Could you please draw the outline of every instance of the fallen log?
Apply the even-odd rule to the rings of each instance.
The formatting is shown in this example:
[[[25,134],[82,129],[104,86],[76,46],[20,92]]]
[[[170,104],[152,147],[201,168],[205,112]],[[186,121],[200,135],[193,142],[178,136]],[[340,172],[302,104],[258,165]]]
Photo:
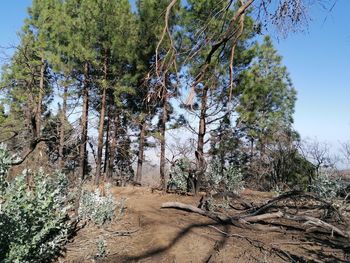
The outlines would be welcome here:
[[[240,215],[232,217],[203,210],[197,207],[191,205],[185,204],[178,202],[166,202],[161,205],[161,208],[170,208],[182,210],[199,214],[210,218],[215,221],[220,223],[231,224],[240,227],[249,227],[247,223],[256,223],[260,221],[282,218],[293,221],[297,222],[304,221],[303,225],[306,226],[310,225],[313,227],[304,230],[325,230],[330,233],[333,238],[334,232],[340,236],[350,239],[350,233],[342,230],[337,227],[317,218],[305,215],[294,215],[285,213],[281,211],[256,215],[256,212],[253,212],[252,215]]]
[[[311,225],[312,227],[317,229],[317,227],[323,229],[328,230],[331,232],[332,238],[334,233],[336,233],[340,236],[350,239],[350,233],[348,232],[343,231],[336,227],[320,219],[314,217],[301,215],[296,215],[284,214],[283,217],[290,220],[299,221],[305,221],[303,225],[308,226],[306,225]]]
[[[210,218],[214,220],[214,221],[226,223],[230,221],[231,218],[227,216],[223,215],[216,214],[208,211],[206,211],[192,205],[185,204],[178,202],[166,202],[161,205],[161,208],[170,208],[182,210],[199,214]]]
[[[252,222],[257,222],[271,219],[280,218],[284,215],[283,214],[281,211],[280,211],[273,213],[269,213],[255,216],[251,216],[243,217],[242,219],[247,222],[254,223]]]
[[[234,221],[241,222],[247,222],[252,223],[256,222],[275,218],[279,218],[283,216],[282,212],[271,213],[255,216],[250,216],[230,217],[225,215],[213,213],[208,211],[203,210],[197,207],[191,205],[185,204],[178,202],[166,202],[161,205],[161,208],[172,208],[182,210],[199,214],[210,218],[214,220],[215,221],[225,223],[233,223]]]

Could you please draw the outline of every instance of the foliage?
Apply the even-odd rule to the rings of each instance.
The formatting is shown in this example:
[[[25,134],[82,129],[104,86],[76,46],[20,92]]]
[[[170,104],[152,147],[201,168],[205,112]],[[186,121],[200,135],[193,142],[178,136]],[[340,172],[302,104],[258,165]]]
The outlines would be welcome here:
[[[20,35],[20,42],[8,63],[1,72],[0,125],[0,140],[8,142],[10,150],[21,152],[20,156],[29,151],[36,152],[37,142],[42,141],[39,152],[47,152],[50,167],[59,167],[65,171],[75,171],[79,165],[80,180],[88,173],[90,156],[94,155],[97,165],[96,175],[102,171],[110,178],[115,174],[124,181],[133,179],[132,162],[137,159],[137,173],[136,180],[140,180],[145,149],[151,145],[149,138],[154,134],[161,143],[161,178],[164,179],[166,132],[172,117],[179,111],[179,117],[186,109],[198,124],[197,128],[182,119],[173,126],[185,123],[197,138],[197,168],[187,159],[181,159],[172,169],[170,182],[183,190],[187,190],[192,176],[197,180],[196,191],[205,182],[213,188],[234,191],[241,189],[243,173],[256,179],[263,178],[271,184],[300,182],[304,185],[312,181],[313,167],[298,154],[295,145],[298,139],[282,140],[279,133],[293,134],[292,127],[296,93],[281,57],[274,48],[272,39],[266,36],[260,45],[256,41],[262,25],[257,23],[254,4],[240,15],[236,12],[242,7],[240,1],[191,0],[184,1],[150,0],[134,1],[133,6],[129,0],[33,0]],[[97,216],[98,225],[109,219],[114,206],[111,200],[103,204],[106,210],[93,211],[92,205],[102,202],[100,193],[85,193],[81,201],[86,202],[86,217]],[[204,179],[206,144],[211,141],[210,157],[215,161]],[[27,165],[46,165],[44,158],[33,159],[29,156]],[[93,115],[99,119],[97,144],[89,134],[93,134],[96,124]],[[174,100],[190,87],[191,91],[187,100]],[[292,1],[278,1],[284,4],[288,15],[293,9]],[[55,116],[55,108],[51,103],[60,101],[61,90],[63,102]],[[91,152],[87,152],[87,142],[91,148]],[[132,153],[135,144],[140,146]],[[281,11],[282,6],[277,5],[277,10]]]
[[[63,123],[60,119],[58,114],[56,115],[48,116],[47,119],[46,124],[42,131],[43,135],[50,136],[50,140],[46,142],[46,153],[49,159],[52,163],[56,163],[59,158],[60,134],[60,128],[63,124],[65,135],[65,142],[63,146],[63,154],[62,158],[64,162],[64,166],[59,168],[68,173],[75,170],[77,165],[75,161],[79,155],[77,150],[80,142],[74,138],[74,133],[72,132],[73,128],[69,122]]]
[[[265,165],[267,166],[266,172],[264,176],[269,180],[269,187],[275,187],[279,184],[284,184],[292,188],[297,187],[306,191],[308,185],[313,179],[315,175],[315,168],[313,164],[307,160],[304,156],[300,154],[298,147],[298,140],[293,133],[285,132],[280,131],[273,136],[274,142],[270,144],[266,154],[268,158]]]
[[[85,220],[90,220],[97,225],[101,225],[108,221],[112,220],[116,215],[116,208],[118,207],[123,208],[123,200],[118,203],[116,201],[113,197],[111,193],[107,193],[104,197],[98,188],[93,192],[87,191],[85,190],[82,194],[80,201],[79,210],[79,217]]]
[[[8,171],[11,165],[12,159],[12,158],[6,149],[5,145],[0,145],[0,193],[2,193],[5,191],[7,184],[6,178],[7,174]]]
[[[237,116],[228,116],[222,119],[210,138],[211,146],[210,152],[223,166],[228,162],[238,166],[249,183],[254,183],[262,179],[268,183],[268,188],[279,183],[293,182],[308,179],[298,166],[303,160],[299,156],[295,146],[298,141],[298,134],[292,130],[293,116],[296,97],[296,93],[288,74],[286,67],[282,63],[282,58],[274,48],[270,37],[265,37],[263,43],[255,45],[254,56],[251,62],[237,77],[236,98],[234,106],[234,112]],[[303,184],[307,186],[307,181]]]
[[[230,203],[231,201],[229,197],[227,197],[220,199],[217,200],[211,197],[206,200],[206,210],[211,211],[213,212],[217,210],[222,209],[226,210],[230,208]]]
[[[211,163],[210,169],[206,176],[207,181],[208,179],[208,184],[213,190],[218,191],[226,190],[231,192],[238,193],[244,188],[243,174],[237,166],[233,164],[222,165],[216,158]]]
[[[320,173],[310,186],[310,190],[318,195],[323,198],[330,199],[332,199],[341,194],[345,189],[345,185],[341,178],[336,176],[336,175],[330,173],[330,170],[325,169],[320,171]]]
[[[16,177],[15,180],[7,183],[6,188],[1,189],[1,199],[2,201],[0,215],[0,262],[47,262],[57,255],[67,240],[70,228],[67,215],[67,207],[65,203],[67,191],[67,184],[66,177],[61,173],[56,173],[52,175],[48,175],[41,171],[35,172],[25,171]],[[0,166],[2,171],[7,170],[6,163],[8,158],[1,147]]]
[[[173,185],[178,189],[183,191],[187,191],[187,186],[188,179],[190,175],[189,172],[191,167],[191,163],[189,159],[187,158],[181,158],[176,162],[174,166],[171,167],[170,172],[170,178],[168,183],[169,185]]]
[[[107,256],[107,252],[106,248],[107,246],[106,242],[103,238],[99,238],[96,243],[97,249],[97,251],[95,257],[98,258],[103,258]]]
[[[258,46],[256,56],[252,64],[240,77],[240,102],[237,108],[239,115],[239,121],[244,124],[248,137],[252,137],[258,139],[258,135],[266,137],[268,132],[273,132],[281,126],[288,127],[293,123],[293,115],[296,98],[296,92],[290,78],[286,67],[282,63],[282,58],[274,48],[271,38],[267,36],[262,44]]]

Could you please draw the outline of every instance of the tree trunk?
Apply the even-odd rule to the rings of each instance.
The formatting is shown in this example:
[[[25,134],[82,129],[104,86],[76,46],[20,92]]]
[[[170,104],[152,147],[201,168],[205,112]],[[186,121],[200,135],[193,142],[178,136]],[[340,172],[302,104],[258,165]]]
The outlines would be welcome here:
[[[145,122],[146,121],[142,120],[139,126],[140,129],[139,142],[138,160],[137,165],[136,182],[141,184],[142,174],[142,168],[144,157],[144,153],[145,135]]]
[[[98,184],[100,179],[101,172],[102,156],[103,146],[104,126],[106,99],[106,88],[103,89],[103,90],[101,106],[100,119],[99,123],[98,136],[98,141],[96,167],[96,171],[95,184]]]
[[[199,156],[197,160],[197,168],[201,168],[205,166],[204,161],[204,141],[206,133],[206,113],[207,109],[208,91],[208,87],[206,86],[202,89],[201,106],[199,120],[199,127],[198,131],[197,148],[197,152]],[[197,181],[195,189],[195,193],[198,193],[202,183],[205,170],[201,171],[197,171]]]
[[[161,190],[166,190],[165,173],[165,141],[166,143],[165,136],[166,129],[167,115],[167,101],[166,94],[163,100],[163,109],[160,124],[160,143],[161,147],[160,158],[160,187],[163,189]]]
[[[86,62],[84,72],[83,94],[83,104],[82,108],[81,127],[81,139],[79,155],[79,163],[80,169],[79,174],[81,181],[84,180],[86,172],[87,160],[87,143],[88,121],[88,111],[89,105],[88,76],[89,72],[88,68],[88,64]]]
[[[60,136],[59,143],[59,154],[58,165],[61,170],[64,168],[63,156],[64,144],[65,136],[66,120],[67,102],[68,90],[68,86],[66,83],[64,86],[63,98],[63,102],[61,111],[60,116],[60,120],[61,124],[59,136]]]
[[[107,168],[109,156],[110,147],[109,144],[110,135],[111,131],[110,124],[110,119],[109,116],[106,121],[106,133],[105,148],[104,163],[103,169],[103,173],[106,175]],[[107,115],[108,116],[108,112]]]
[[[108,162],[106,174],[107,179],[110,180],[112,179],[113,173],[114,162],[116,147],[117,142],[118,128],[119,118],[118,113],[117,113],[115,118],[112,123],[114,125],[110,125],[111,132],[110,136],[111,140]]]
[[[41,133],[41,122],[42,108],[42,104],[44,89],[45,68],[46,65],[45,64],[44,57],[42,57],[41,60],[40,76],[39,89],[39,95],[37,104],[36,115],[35,117],[36,121],[36,127],[35,136],[36,138],[40,137]]]
[[[105,121],[106,105],[106,98],[107,86],[106,88],[108,73],[108,51],[105,52],[104,67],[104,78],[105,82],[103,86],[103,89],[101,101],[101,107],[99,124],[98,135],[97,157],[96,165],[96,169],[95,184],[99,184],[99,182],[101,174],[102,156],[103,148],[104,126]]]
[[[35,117],[36,105],[34,101],[34,95],[33,97],[32,87],[33,79],[31,79],[27,86],[29,91],[28,94],[28,98],[24,108],[25,112],[25,124],[27,129],[28,135],[27,133],[29,139],[30,137],[32,141],[36,140],[36,124]],[[29,145],[28,150],[29,150],[31,146],[30,147],[30,142]]]

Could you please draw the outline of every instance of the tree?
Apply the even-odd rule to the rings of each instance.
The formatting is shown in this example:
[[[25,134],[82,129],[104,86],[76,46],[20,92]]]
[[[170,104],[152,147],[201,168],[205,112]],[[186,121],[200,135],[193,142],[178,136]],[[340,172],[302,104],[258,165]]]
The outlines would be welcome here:
[[[291,82],[286,67],[282,65],[282,57],[278,55],[272,44],[270,37],[265,37],[263,42],[257,49],[257,55],[251,67],[240,76],[241,80],[238,87],[239,97],[239,102],[237,108],[238,116],[237,125],[246,135],[247,140],[253,145],[257,142],[262,152],[270,137],[280,129],[290,129],[293,122],[293,116],[296,97],[296,92]]]
[[[130,58],[131,50],[128,50],[128,40],[133,24],[129,1],[113,1],[99,0],[99,1],[89,1],[89,10],[94,18],[94,28],[90,29],[95,33],[89,43],[92,49],[95,49],[96,56],[93,65],[98,76],[96,85],[99,89],[101,97],[99,126],[98,129],[98,139],[96,163],[96,168],[95,183],[98,184],[101,175],[103,147],[104,129],[106,121],[107,97],[108,89],[113,88],[113,84],[117,90],[119,83],[115,79],[120,80],[127,71]],[[105,151],[109,150],[106,147]]]
[[[28,19],[25,24],[20,35],[21,41],[10,61],[4,68],[1,76],[2,88],[4,95],[3,102],[9,106],[9,115],[16,116],[17,120],[13,119],[15,121],[23,121],[25,129],[24,135],[29,143],[20,148],[31,153],[42,139],[41,131],[42,129],[42,119],[48,110],[47,106],[51,99],[52,92],[51,77],[44,56],[43,50],[45,45],[38,39],[39,35],[36,28],[33,24],[33,20]],[[19,130],[13,130],[16,132]]]
[[[156,112],[158,103],[154,101],[149,101],[148,96],[154,86],[154,81],[159,81],[147,76],[158,70],[156,68],[156,62],[158,58],[156,56],[157,45],[159,42],[161,37],[161,33],[164,26],[164,20],[160,16],[169,2],[164,0],[160,1],[150,0],[139,0],[137,3],[137,43],[138,43],[135,54],[134,65],[135,69],[132,73],[134,76],[133,80],[134,80],[135,93],[132,99],[133,101],[131,106],[134,113],[138,115],[135,119],[139,128],[138,142],[139,146],[137,151],[138,159],[137,161],[136,182],[140,183],[142,178],[142,169],[144,157],[144,151],[146,143],[147,131],[147,127],[154,116]]]
[[[67,61],[73,66],[68,68],[74,70],[74,76],[77,81],[78,93],[79,97],[82,97],[82,112],[80,120],[81,131],[80,132],[79,163],[79,179],[83,180],[86,176],[88,164],[87,159],[88,123],[90,96],[93,87],[92,82],[93,67],[96,57],[96,50],[92,45],[95,43],[92,41],[97,33],[96,30],[96,21],[93,19],[95,15],[90,8],[90,5],[96,1],[80,0],[68,0],[63,3],[61,16],[58,17],[61,27],[57,27],[57,30],[55,34],[57,38],[55,38],[59,47],[58,51],[62,62]],[[60,36],[59,32],[64,32]]]
[[[317,177],[320,174],[322,169],[333,168],[335,167],[336,162],[335,158],[332,158],[330,154],[330,147],[327,143],[318,141],[317,139],[307,139],[309,140],[304,140],[300,147],[302,155],[314,165]]]
[[[194,114],[198,119],[198,128],[189,127],[197,135],[197,146],[196,150],[200,158],[198,160],[198,167],[204,167],[205,146],[208,141],[207,137],[210,132],[207,127],[214,129],[221,120],[230,116],[232,91],[231,83],[235,83],[241,71],[248,66],[254,54],[254,49],[251,48],[251,43],[250,39],[254,36],[253,24],[252,19],[243,15],[240,21],[235,20],[234,26],[237,31],[236,37],[227,40],[229,44],[222,49],[218,56],[214,58],[214,51],[212,46],[205,45],[208,42],[214,41],[221,29],[225,30],[231,26],[231,21],[227,18],[235,14],[240,7],[238,5],[231,8],[223,2],[219,4],[215,1],[189,1],[185,11],[186,16],[184,20],[184,41],[187,52],[184,60],[188,68],[187,75],[188,79],[193,81],[191,97],[186,101],[187,106]],[[196,191],[198,191],[204,179],[204,173],[198,174]],[[211,17],[212,12],[219,14],[215,17]],[[198,28],[202,29],[204,25],[205,30],[198,30]],[[225,12],[222,10],[227,10],[227,17]],[[226,68],[230,68],[229,72]]]

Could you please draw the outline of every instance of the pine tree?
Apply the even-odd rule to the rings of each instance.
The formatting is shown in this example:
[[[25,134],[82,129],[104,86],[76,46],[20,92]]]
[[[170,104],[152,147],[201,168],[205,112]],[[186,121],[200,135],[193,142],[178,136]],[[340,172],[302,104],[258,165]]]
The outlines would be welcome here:
[[[81,131],[80,132],[79,167],[79,176],[80,180],[84,179],[87,173],[88,162],[87,159],[88,123],[90,100],[90,94],[92,91],[93,85],[92,81],[93,67],[97,57],[97,51],[93,45],[93,40],[97,34],[96,29],[96,22],[94,18],[96,14],[91,10],[90,5],[95,3],[95,1],[81,0],[68,0],[63,3],[62,10],[62,14],[59,18],[60,23],[57,27],[56,38],[59,54],[59,61],[66,61],[72,66],[68,68],[73,70],[74,76],[77,81],[78,95],[82,97],[82,112],[80,120]]]
[[[150,101],[149,96],[154,79],[146,77],[154,70],[156,59],[156,49],[160,39],[162,30],[164,26],[164,21],[163,17],[159,15],[164,11],[168,4],[168,1],[163,0],[159,1],[151,0],[137,0],[137,47],[135,53],[136,54],[134,64],[135,69],[133,73],[134,79],[135,94],[133,97],[133,103],[132,107],[134,112],[137,116],[135,119],[139,130],[138,141],[138,155],[136,177],[136,182],[140,183],[142,178],[142,169],[144,158],[144,151],[147,144],[146,140],[148,127],[150,126],[150,122],[157,112],[157,102]]]
[[[293,116],[296,97],[296,92],[289,77],[286,67],[282,65],[282,57],[278,55],[272,44],[270,37],[265,37],[263,42],[258,48],[255,60],[250,69],[241,76],[242,80],[238,88],[240,93],[237,111],[239,115],[238,122],[248,138],[254,142],[258,142],[263,149],[264,145],[268,143],[269,137],[280,129],[290,130],[293,122]]]
[[[215,129],[216,124],[220,123],[220,120],[231,117],[230,104],[230,99],[232,91],[231,83],[236,84],[240,72],[248,66],[254,55],[254,47],[250,40],[255,35],[252,19],[246,16],[241,25],[238,21],[233,25],[236,30],[236,38],[228,39],[227,44],[219,51],[215,51],[211,45],[220,35],[220,33],[232,26],[226,17],[232,17],[238,7],[237,5],[227,9],[227,13],[221,11],[226,9],[226,3],[214,1],[189,1],[185,11],[184,28],[184,45],[188,51],[185,61],[188,68],[187,77],[192,84],[192,93],[189,100],[185,106],[198,117],[198,128],[190,127],[195,133],[197,137],[197,146],[196,150],[198,158],[197,165],[200,168],[197,174],[197,185],[195,191],[198,191],[204,179],[205,155],[205,146],[208,141],[207,136],[214,130],[207,130],[211,127]],[[228,70],[231,64],[232,47],[235,47],[235,52],[233,57],[232,72]],[[197,29],[205,27],[205,31]],[[217,13],[215,17],[211,15]],[[241,34],[237,33],[242,30]]]
[[[128,45],[130,41],[127,39],[132,36],[131,31],[133,25],[129,2],[127,0],[121,1],[112,1],[101,0],[89,2],[89,11],[93,14],[94,26],[93,31],[96,33],[90,43],[91,47],[95,49],[96,58],[93,64],[96,81],[95,85],[99,88],[99,92],[101,97],[100,104],[100,117],[98,131],[98,138],[96,164],[96,170],[95,183],[98,183],[101,175],[103,147],[103,143],[106,119],[108,115],[107,111],[107,94],[114,95],[108,91],[113,88],[117,89],[121,85],[120,81],[115,81],[115,79],[119,80],[123,79],[123,75],[127,73],[130,56],[131,52]],[[109,151],[106,146],[105,152]]]
[[[5,65],[1,78],[2,86],[5,93],[5,102],[9,107],[10,115],[15,116],[25,123],[25,129],[27,138],[29,138],[29,144],[22,148],[28,151],[33,150],[42,138],[41,134],[42,126],[42,119],[44,114],[47,109],[47,105],[50,101],[52,93],[52,88],[50,80],[50,74],[47,68],[47,63],[44,57],[44,44],[38,40],[37,31],[31,24],[31,20],[28,19],[20,34],[21,41],[9,64]]]

